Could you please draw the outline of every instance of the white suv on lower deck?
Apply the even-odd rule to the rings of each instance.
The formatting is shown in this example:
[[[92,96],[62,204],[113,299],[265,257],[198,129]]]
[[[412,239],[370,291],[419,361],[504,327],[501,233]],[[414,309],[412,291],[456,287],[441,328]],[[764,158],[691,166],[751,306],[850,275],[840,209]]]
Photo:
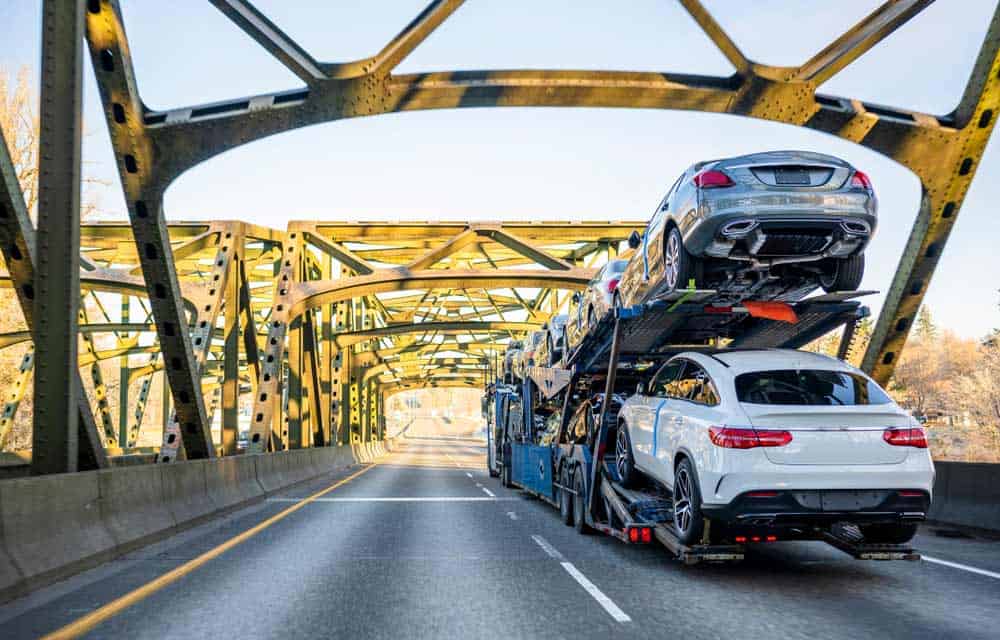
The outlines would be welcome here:
[[[929,508],[934,472],[923,428],[863,372],[839,360],[814,353],[790,350],[738,350],[709,353],[686,352],[669,359],[646,386],[626,401],[620,412],[614,443],[616,471],[626,486],[643,481],[637,470],[672,492],[676,530],[685,543],[702,538],[705,517],[729,531],[782,533],[786,537],[807,537],[811,532],[840,522],[857,526],[869,542],[895,543],[909,540]]]

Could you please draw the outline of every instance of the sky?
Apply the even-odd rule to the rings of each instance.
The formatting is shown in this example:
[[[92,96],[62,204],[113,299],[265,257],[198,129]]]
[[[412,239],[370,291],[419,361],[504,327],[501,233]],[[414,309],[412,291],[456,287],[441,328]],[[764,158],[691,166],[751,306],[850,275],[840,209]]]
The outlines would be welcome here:
[[[165,196],[166,215],[174,220],[239,219],[283,229],[289,220],[646,220],[676,176],[694,161],[773,149],[807,149],[841,156],[871,176],[880,200],[880,228],[868,251],[864,288],[887,291],[919,203],[919,182],[911,172],[883,156],[825,134],[736,116],[659,110],[514,108],[415,112],[346,120],[285,133],[235,149],[191,169],[172,185]],[[397,73],[470,69],[537,68],[634,70],[729,75],[733,69],[675,0],[469,0],[397,68]],[[299,87],[301,82],[226,19],[208,0],[121,0],[142,100],[153,109],[177,107]],[[957,104],[997,0],[940,0],[824,85],[820,92],[937,114],[947,113]],[[990,142],[925,299],[939,324],[967,337],[977,337],[1000,325],[1000,261],[995,247],[1000,239],[1000,158],[995,140]],[[749,58],[771,65],[799,65],[880,4],[876,1],[704,0],[707,7]],[[255,5],[316,58],[328,62],[352,60],[374,53],[422,9],[425,1],[256,0]],[[112,183],[100,200],[106,218],[126,215],[92,71],[87,64],[84,98],[84,157],[88,174]],[[5,0],[0,3],[0,66],[12,71],[24,65],[39,67],[40,0]],[[881,295],[868,300],[877,315]]]

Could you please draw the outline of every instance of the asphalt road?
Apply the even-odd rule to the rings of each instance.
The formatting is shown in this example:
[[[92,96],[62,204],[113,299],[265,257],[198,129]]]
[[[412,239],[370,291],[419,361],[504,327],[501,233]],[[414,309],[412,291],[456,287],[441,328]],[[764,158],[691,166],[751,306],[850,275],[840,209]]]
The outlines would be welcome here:
[[[631,547],[602,536],[581,536],[561,524],[554,508],[503,488],[484,472],[481,442],[461,437],[417,437],[353,479],[96,626],[86,637],[169,638],[214,637],[257,638],[591,638],[619,634],[641,638],[999,638],[1000,540],[943,538],[928,529],[917,538],[916,547],[933,558],[994,572],[990,576],[932,562],[860,562],[820,543],[776,543],[756,550],[741,564],[685,567],[670,559],[662,546]],[[0,608],[0,638],[38,638],[142,586],[360,469],[356,468],[294,489],[269,501],[202,526]]]

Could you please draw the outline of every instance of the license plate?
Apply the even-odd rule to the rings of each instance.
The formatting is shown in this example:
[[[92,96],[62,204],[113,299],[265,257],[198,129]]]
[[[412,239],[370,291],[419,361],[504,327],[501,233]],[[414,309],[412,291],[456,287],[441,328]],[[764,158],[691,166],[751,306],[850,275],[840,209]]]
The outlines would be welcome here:
[[[809,186],[811,183],[808,171],[801,169],[782,169],[780,168],[775,170],[775,180],[777,185],[804,186]]]
[[[825,491],[820,494],[821,503],[823,511],[852,511],[868,509],[873,509],[883,502],[887,496],[887,492],[883,491]]]

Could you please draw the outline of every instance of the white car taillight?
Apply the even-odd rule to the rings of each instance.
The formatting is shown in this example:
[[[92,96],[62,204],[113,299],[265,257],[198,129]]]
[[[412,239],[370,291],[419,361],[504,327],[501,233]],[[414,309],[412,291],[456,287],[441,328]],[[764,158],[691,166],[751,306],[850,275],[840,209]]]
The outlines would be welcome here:
[[[709,435],[713,444],[720,447],[738,449],[748,449],[760,447],[778,447],[788,445],[793,439],[791,432],[782,430],[757,430],[750,428],[724,427],[713,427],[709,427]]]
[[[925,432],[922,428],[891,428],[884,431],[883,436],[884,441],[893,446],[905,446],[926,449],[928,445]]]

